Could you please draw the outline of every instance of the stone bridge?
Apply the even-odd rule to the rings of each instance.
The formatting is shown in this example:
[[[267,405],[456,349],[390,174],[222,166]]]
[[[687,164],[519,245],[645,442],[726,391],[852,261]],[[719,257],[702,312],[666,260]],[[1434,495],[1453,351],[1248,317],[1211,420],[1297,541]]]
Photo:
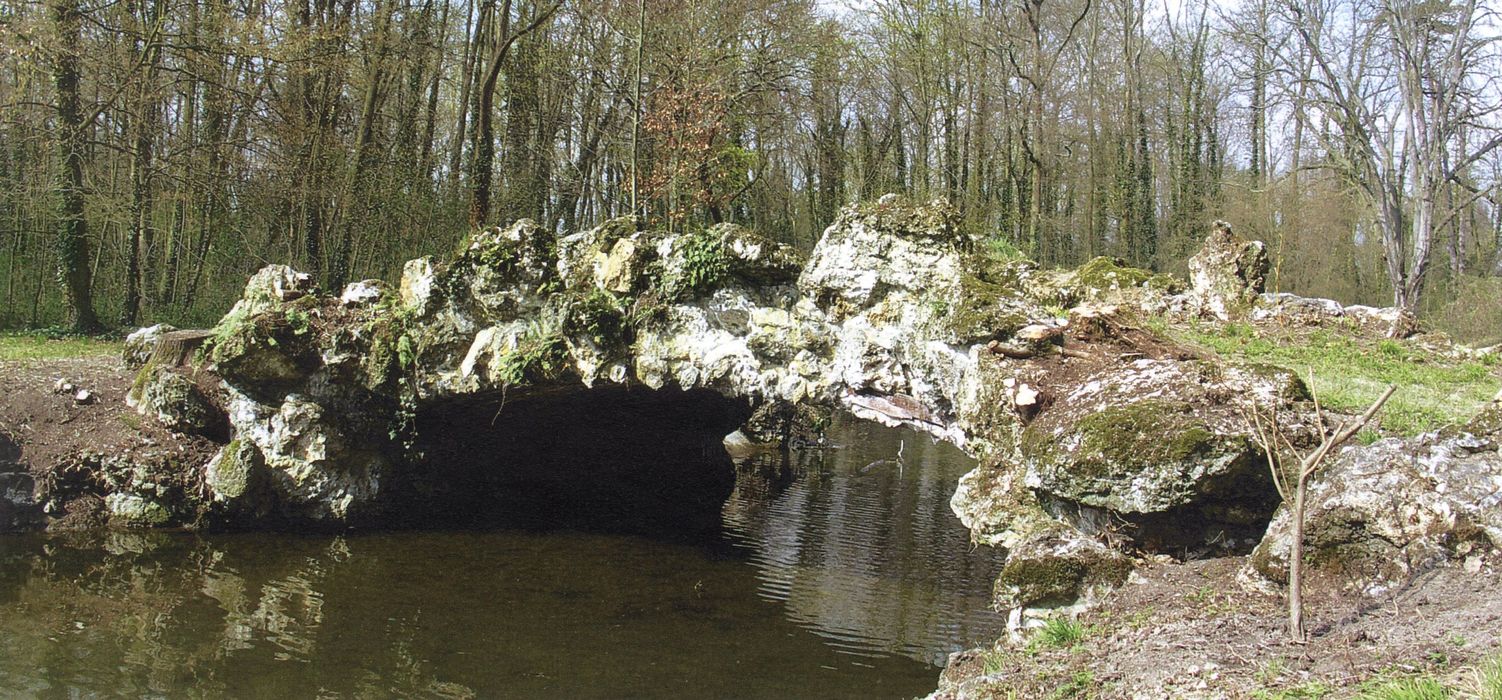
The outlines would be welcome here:
[[[235,527],[285,523],[348,525],[441,518],[443,510],[479,508],[496,493],[495,469],[540,476],[572,464],[618,460],[668,464],[664,450],[724,455],[721,440],[738,449],[777,444],[807,426],[808,407],[844,410],[884,424],[910,426],[961,447],[982,461],[963,481],[952,505],[979,542],[1007,547],[1017,561],[1068,553],[1067,572],[1003,578],[1001,596],[1013,605],[1072,599],[1127,575],[1121,548],[1195,553],[1250,550],[1278,503],[1261,455],[1248,437],[1240,407],[1245,396],[1290,406],[1306,397],[1300,381],[1286,370],[1237,366],[1178,347],[1143,320],[1236,315],[1258,303],[1266,262],[1260,246],[1218,230],[1192,264],[1194,287],[1102,257],[1064,272],[998,256],[958,232],[952,211],[943,203],[915,204],[890,196],[843,210],[805,261],[793,251],[733,224],[687,233],[640,231],[627,219],[561,237],[526,220],[473,234],[451,258],[410,260],[396,289],[376,280],[352,284],[337,295],[318,292],[309,277],[281,265],[260,270],[190,363],[147,360],[132,395],[140,411],[189,431],[219,414],[228,425],[226,444],[204,470],[212,518]],[[663,472],[663,484],[705,484],[708,494],[727,489],[724,474]],[[1375,310],[1362,322],[1393,323]]]

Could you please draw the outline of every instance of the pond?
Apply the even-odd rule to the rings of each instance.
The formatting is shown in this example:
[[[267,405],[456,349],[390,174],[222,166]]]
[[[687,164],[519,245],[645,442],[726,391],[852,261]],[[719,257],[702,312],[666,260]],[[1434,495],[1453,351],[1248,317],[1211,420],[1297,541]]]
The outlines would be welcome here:
[[[1005,620],[986,608],[1000,557],[974,546],[947,506],[957,478],[973,465],[961,452],[913,433],[839,417],[828,435],[838,448],[795,450],[780,468],[742,468],[728,499],[716,504],[718,526],[670,530],[632,498],[623,498],[617,513],[597,499],[587,515],[558,504],[533,502],[510,519],[492,514],[466,527],[311,535],[126,532],[0,537],[0,697],[81,697],[792,698],[903,698],[929,693],[947,653],[999,637]]]

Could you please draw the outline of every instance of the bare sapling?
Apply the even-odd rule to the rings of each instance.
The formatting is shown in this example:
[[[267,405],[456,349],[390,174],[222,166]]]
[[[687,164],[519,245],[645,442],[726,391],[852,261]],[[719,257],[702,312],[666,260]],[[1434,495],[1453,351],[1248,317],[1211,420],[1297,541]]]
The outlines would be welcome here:
[[[1389,386],[1361,415],[1331,432],[1318,396],[1312,391],[1312,377],[1310,382],[1320,443],[1311,451],[1302,455],[1279,424],[1277,406],[1260,407],[1255,400],[1249,402],[1244,414],[1254,438],[1266,455],[1269,468],[1279,495],[1285,504],[1291,504],[1292,531],[1288,559],[1288,593],[1289,635],[1295,642],[1304,643],[1307,639],[1303,619],[1302,585],[1303,581],[1303,552],[1306,496],[1308,482],[1332,452],[1355,435],[1372,420],[1396,390],[1397,386]]]

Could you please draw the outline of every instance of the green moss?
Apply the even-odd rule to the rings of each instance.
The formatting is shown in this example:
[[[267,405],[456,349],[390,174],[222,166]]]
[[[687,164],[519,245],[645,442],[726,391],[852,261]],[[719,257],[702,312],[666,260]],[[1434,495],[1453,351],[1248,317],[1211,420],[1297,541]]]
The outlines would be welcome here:
[[[499,357],[496,372],[503,385],[510,386],[533,383],[556,378],[568,367],[568,348],[560,332],[541,323],[534,323],[517,342],[515,348]]]
[[[1184,408],[1163,400],[1148,400],[1106,409],[1081,419],[1072,429],[1080,435],[1080,444],[1072,453],[1073,475],[1090,478],[1116,478],[1133,475],[1147,469],[1160,468],[1211,455],[1224,449],[1221,439],[1185,412]],[[1052,463],[1060,458],[1054,436],[1045,430],[1030,426],[1022,435],[1023,454]]]
[[[1035,558],[1014,558],[1008,559],[996,581],[998,600],[1004,600],[1012,606],[1027,605],[1052,600],[1072,598],[1089,572],[1088,566],[1078,559],[1061,557]]]
[[[1154,276],[1150,271],[1127,266],[1123,260],[1103,256],[1094,258],[1078,267],[1075,272],[1077,282],[1088,289],[1104,291],[1114,289],[1121,289],[1141,286]]]
[[[1072,601],[1084,592],[1087,587],[1099,584],[1116,585],[1124,581],[1131,572],[1132,566],[1127,558],[1103,550],[1075,549],[1061,553],[1041,552],[1037,554],[1025,553],[1032,546],[1024,545],[1021,551],[1014,552],[1006,561],[996,583],[996,599],[1002,605],[1010,607]],[[1033,534],[1044,547],[1064,545],[1052,534]],[[1050,527],[1056,529],[1061,526],[1054,522]]]
[[[206,475],[206,479],[216,492],[226,498],[237,498],[244,495],[249,489],[249,465],[245,464],[241,458],[240,453],[243,447],[241,440],[234,439],[222,448],[222,457],[215,463],[213,472]]]
[[[254,382],[265,381],[288,381],[304,376],[318,365],[319,357],[316,347],[316,334],[296,322],[298,308],[268,310],[246,318],[235,315],[227,316],[200,352],[218,367],[220,375]]]
[[[1008,337],[1029,322],[1028,315],[1017,309],[1018,294],[1015,289],[989,282],[968,273],[962,274],[956,297],[953,301],[945,304],[946,315],[940,317],[946,330],[959,342]]]
[[[128,397],[133,401],[138,401],[142,398],[146,387],[155,375],[158,367],[154,358],[148,360],[137,372],[133,379],[132,384],[128,392]]]

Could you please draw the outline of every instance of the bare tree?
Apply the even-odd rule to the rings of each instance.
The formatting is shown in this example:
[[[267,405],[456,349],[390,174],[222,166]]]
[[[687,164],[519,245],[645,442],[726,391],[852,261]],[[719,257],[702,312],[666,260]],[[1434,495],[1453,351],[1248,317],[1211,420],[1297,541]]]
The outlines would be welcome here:
[[[1316,396],[1314,400],[1316,419],[1321,441],[1314,450],[1302,456],[1278,421],[1277,406],[1260,407],[1253,401],[1244,408],[1245,417],[1255,439],[1264,452],[1277,490],[1286,505],[1291,501],[1292,532],[1290,537],[1288,561],[1288,595],[1289,635],[1296,642],[1306,641],[1303,619],[1302,589],[1303,581],[1303,548],[1306,498],[1308,481],[1332,452],[1359,432],[1377,413],[1397,389],[1390,385],[1358,418],[1331,431],[1327,430],[1326,416]]]
[[[1407,0],[1357,0],[1348,4],[1334,0],[1283,0],[1281,10],[1303,51],[1283,53],[1284,68],[1310,96],[1313,107],[1305,115],[1312,133],[1322,140],[1327,157],[1373,205],[1395,305],[1412,310],[1419,303],[1437,232],[1442,230],[1486,193],[1478,189],[1463,197],[1447,199],[1444,193],[1486,155],[1502,146],[1502,128],[1494,121],[1502,105],[1487,82],[1485,61],[1497,42],[1480,34],[1483,19],[1491,13],[1472,0],[1420,3]],[[1307,54],[1314,70],[1303,74],[1295,61]]]

